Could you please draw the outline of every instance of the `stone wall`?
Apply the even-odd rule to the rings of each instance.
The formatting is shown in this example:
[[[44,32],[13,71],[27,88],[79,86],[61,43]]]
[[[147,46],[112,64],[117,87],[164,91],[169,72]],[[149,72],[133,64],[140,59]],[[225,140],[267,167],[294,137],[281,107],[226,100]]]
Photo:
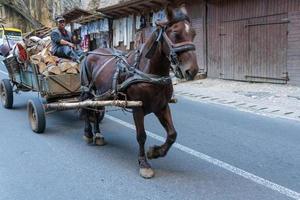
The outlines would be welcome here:
[[[0,19],[4,19],[5,26],[10,27],[20,28],[25,32],[29,31],[33,29],[33,25],[27,20],[19,13],[20,9],[18,10],[13,7],[8,7],[5,3],[9,2],[13,2],[16,4],[24,5],[25,8],[20,10],[25,12],[24,14],[28,15],[40,23],[45,26],[49,26],[50,27],[54,25],[53,20],[56,16],[61,14],[76,7],[88,10],[95,10],[101,7],[101,8],[111,6],[122,2],[129,1],[127,0],[14,0],[10,1],[4,0],[0,0]]]
[[[100,7],[102,8],[118,4],[119,3],[125,2],[126,1],[130,1],[128,0],[100,0]]]
[[[11,27],[18,28],[24,31],[26,31],[28,28],[28,24],[26,20],[18,14],[11,9],[11,8],[3,6],[1,6],[0,9],[0,17],[1,17],[3,21],[2,21],[5,27]]]
[[[54,25],[53,20],[57,15],[61,15],[65,11],[73,9],[75,7],[83,8],[82,5],[87,3],[86,8],[91,0],[14,0],[9,2],[6,0],[0,0],[0,18],[2,18],[4,23],[6,27],[20,28],[24,33],[33,29],[33,25],[28,18],[31,18],[37,21],[42,25],[50,27]],[[19,5],[24,5],[21,10]],[[23,15],[21,14],[27,15],[27,20]],[[13,6],[9,5],[9,3],[13,3]],[[19,13],[23,11],[25,13]]]

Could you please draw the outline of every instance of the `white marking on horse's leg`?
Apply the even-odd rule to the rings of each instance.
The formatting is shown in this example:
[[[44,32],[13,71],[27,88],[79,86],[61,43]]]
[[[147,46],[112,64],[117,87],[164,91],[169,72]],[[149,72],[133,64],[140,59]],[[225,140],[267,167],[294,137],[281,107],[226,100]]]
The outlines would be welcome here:
[[[198,158],[216,166],[217,166],[249,180],[261,185],[274,191],[276,191],[284,195],[293,199],[299,200],[300,198],[300,193],[297,192],[277,184],[255,175],[236,167],[222,161],[214,158],[202,153],[185,146],[177,143],[174,143],[174,148]],[[135,131],[136,130],[135,126],[131,124],[114,117],[109,115],[106,115],[105,117],[126,127],[131,129]],[[149,131],[146,131],[147,135],[150,137],[162,142],[166,141],[165,140],[164,138]]]
[[[186,23],[185,24],[185,30],[188,34],[190,31],[190,25]]]

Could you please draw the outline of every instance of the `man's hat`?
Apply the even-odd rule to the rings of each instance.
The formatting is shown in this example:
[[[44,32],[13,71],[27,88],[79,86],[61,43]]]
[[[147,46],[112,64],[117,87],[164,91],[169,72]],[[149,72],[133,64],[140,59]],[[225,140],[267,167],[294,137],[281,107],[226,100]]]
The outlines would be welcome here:
[[[57,16],[55,19],[56,22],[65,21],[65,19],[61,16]]]

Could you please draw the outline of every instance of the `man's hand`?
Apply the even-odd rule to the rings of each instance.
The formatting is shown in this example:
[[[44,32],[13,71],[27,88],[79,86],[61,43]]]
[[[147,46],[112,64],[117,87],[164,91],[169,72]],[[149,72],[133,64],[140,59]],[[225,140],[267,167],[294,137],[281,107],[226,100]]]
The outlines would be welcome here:
[[[75,49],[76,48],[75,44],[69,42],[69,44],[68,45],[73,48]]]
[[[65,45],[70,46],[70,47],[75,49],[76,47],[76,45],[68,41],[61,39],[60,42],[61,45]]]

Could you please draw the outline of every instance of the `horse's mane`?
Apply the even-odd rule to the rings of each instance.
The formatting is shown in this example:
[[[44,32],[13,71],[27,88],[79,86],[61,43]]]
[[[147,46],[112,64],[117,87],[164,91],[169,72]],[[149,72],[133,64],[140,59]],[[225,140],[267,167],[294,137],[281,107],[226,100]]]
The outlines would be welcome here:
[[[157,48],[158,44],[157,37],[158,39],[159,32],[159,28],[156,28],[156,30],[152,32],[151,36],[145,43],[144,48],[143,46],[143,51],[142,53],[146,52],[145,57],[149,59],[153,56]]]

